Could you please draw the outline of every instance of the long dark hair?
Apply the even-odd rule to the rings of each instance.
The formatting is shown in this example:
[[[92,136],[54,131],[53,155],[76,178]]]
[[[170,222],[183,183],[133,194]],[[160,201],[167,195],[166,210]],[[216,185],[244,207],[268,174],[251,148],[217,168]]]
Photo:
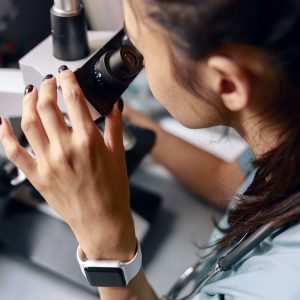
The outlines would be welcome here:
[[[270,221],[274,221],[279,225],[294,224],[300,220],[300,193],[296,193],[300,182],[299,174],[300,166],[300,13],[300,0],[294,0],[151,0],[144,0],[142,5],[146,5],[146,11],[148,16],[153,19],[165,29],[172,46],[190,61],[203,59],[219,47],[226,44],[236,43],[251,46],[261,50],[280,75],[277,82],[278,96],[268,104],[266,116],[277,120],[280,125],[283,142],[276,148],[254,161],[257,171],[253,182],[244,195],[239,195],[236,206],[229,213],[229,228],[224,229],[225,236],[217,243],[220,249],[233,245],[243,237]],[[193,92],[197,93],[190,76],[185,76],[183,72],[177,72],[179,82]],[[180,60],[173,60],[174,68],[181,70],[186,69],[186,65],[180,66]]]

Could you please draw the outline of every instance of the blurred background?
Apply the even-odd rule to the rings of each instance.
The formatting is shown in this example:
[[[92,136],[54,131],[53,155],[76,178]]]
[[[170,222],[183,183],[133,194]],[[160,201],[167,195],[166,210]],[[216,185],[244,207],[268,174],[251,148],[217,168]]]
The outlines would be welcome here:
[[[50,18],[49,11],[53,4],[54,0],[0,0],[0,67],[9,68],[18,67],[18,60],[50,34]],[[88,20],[88,28],[94,30],[116,30],[121,28],[123,23],[121,0],[82,0],[85,7]]]

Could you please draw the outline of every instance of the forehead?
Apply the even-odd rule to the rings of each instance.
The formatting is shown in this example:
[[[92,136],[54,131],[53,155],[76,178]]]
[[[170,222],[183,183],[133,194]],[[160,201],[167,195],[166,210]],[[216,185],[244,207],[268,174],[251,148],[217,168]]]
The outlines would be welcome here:
[[[164,29],[153,19],[150,16],[149,6],[144,3],[145,0],[123,0],[123,5],[125,22],[125,26],[127,31],[129,35],[132,39],[141,39],[141,32],[145,33],[145,31],[149,31],[154,32],[159,34],[166,33]]]

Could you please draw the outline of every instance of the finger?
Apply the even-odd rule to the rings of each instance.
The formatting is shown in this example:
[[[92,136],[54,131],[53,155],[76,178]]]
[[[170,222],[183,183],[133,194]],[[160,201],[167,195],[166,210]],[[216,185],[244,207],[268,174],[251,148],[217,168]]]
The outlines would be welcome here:
[[[124,105],[123,100],[119,100],[114,106],[113,110],[106,116],[105,123],[104,140],[108,148],[117,155],[122,154],[123,156],[124,151],[123,134],[122,113]]]
[[[33,151],[37,157],[44,154],[45,150],[49,143],[47,135],[44,129],[38,113],[36,108],[38,100],[38,94],[37,89],[30,85],[26,87],[25,95],[23,101],[23,111],[21,125],[23,131]]]
[[[61,140],[64,135],[69,133],[69,131],[62,114],[57,104],[57,88],[56,79],[51,75],[47,75],[44,80],[39,92],[39,96],[37,106],[37,110],[39,114],[42,123],[45,131],[48,137],[50,143],[53,144],[57,143]]]
[[[92,119],[90,112],[86,103],[85,98],[75,76],[75,74],[68,69],[66,69],[60,72],[59,81],[61,88],[64,100],[68,113],[70,119],[72,124],[73,130],[76,133],[82,134],[88,128],[95,125]]]
[[[17,139],[14,133],[7,120],[3,118],[1,118],[2,123],[0,127],[0,140],[3,145],[4,149],[9,160],[13,162],[16,166],[24,172],[26,176],[30,177],[30,175],[35,171],[36,167],[36,163],[35,161],[20,144]]]

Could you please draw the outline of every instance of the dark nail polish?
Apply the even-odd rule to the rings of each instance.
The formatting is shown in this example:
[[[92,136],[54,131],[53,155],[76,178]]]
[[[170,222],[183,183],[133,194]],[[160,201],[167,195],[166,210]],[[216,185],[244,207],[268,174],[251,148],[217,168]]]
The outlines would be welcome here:
[[[118,103],[118,107],[121,112],[123,112],[124,108],[124,102],[121,98]]]
[[[2,118],[0,116],[0,127],[2,124]]]
[[[65,65],[61,65],[63,66],[59,67],[58,72],[60,73],[68,69],[69,68]]]
[[[53,75],[51,74],[49,74],[45,76],[43,80],[44,81],[50,79],[54,78],[53,77]]]
[[[26,95],[31,92],[32,92],[34,88],[33,85],[29,84],[31,85],[27,85],[27,87],[25,89],[24,95]]]

